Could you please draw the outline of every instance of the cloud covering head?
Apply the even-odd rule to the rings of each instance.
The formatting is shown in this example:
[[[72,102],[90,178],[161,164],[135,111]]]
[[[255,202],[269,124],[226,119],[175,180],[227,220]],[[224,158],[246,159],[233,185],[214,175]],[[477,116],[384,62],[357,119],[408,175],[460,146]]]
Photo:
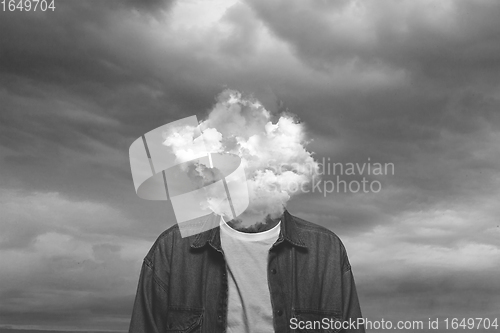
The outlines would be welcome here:
[[[179,162],[184,162],[200,154],[192,148],[206,149],[211,153],[230,153],[239,156],[245,171],[250,203],[246,212],[237,218],[245,227],[258,222],[264,222],[267,217],[276,218],[281,215],[288,200],[295,194],[306,188],[318,170],[318,164],[314,160],[311,152],[306,149],[307,141],[304,126],[290,113],[274,115],[266,109],[259,101],[252,97],[244,97],[240,92],[233,90],[226,90],[218,95],[216,103],[209,113],[207,119],[201,122],[199,127],[204,135],[196,137],[196,131],[193,127],[187,126],[167,135],[163,144],[171,147]],[[196,178],[213,179],[213,172],[208,167],[189,167],[190,175],[195,171],[199,172]],[[210,208],[216,213],[222,214],[221,208],[215,205]],[[204,141],[204,145],[197,144],[200,140]],[[214,199],[212,202],[221,202]]]

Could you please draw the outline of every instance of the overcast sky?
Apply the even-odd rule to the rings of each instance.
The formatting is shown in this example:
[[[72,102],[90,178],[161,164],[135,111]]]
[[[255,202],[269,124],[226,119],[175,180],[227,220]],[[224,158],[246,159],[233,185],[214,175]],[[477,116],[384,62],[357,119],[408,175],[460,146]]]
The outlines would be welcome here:
[[[307,127],[310,148],[318,162],[325,158],[338,163],[394,163],[394,174],[365,176],[382,184],[379,193],[313,193],[301,195],[289,202],[288,209],[293,214],[331,229],[344,241],[352,265],[364,316],[372,320],[405,320],[439,318],[499,317],[500,301],[500,131],[500,2],[496,0],[455,1],[405,0],[352,1],[308,0],[56,1],[55,12],[0,12],[0,325],[16,328],[127,330],[142,259],[158,235],[174,223],[168,204],[140,199],[135,193],[130,170],[128,148],[135,139],[155,127],[195,114],[202,120],[226,87],[256,96],[272,113],[287,110],[297,115]],[[362,175],[341,175],[345,181],[361,181]]]

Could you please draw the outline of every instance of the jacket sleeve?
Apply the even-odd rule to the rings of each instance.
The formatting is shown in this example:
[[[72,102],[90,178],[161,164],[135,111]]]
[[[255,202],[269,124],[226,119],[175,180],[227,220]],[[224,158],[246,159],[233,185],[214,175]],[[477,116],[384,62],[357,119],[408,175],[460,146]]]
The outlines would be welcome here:
[[[163,333],[166,329],[166,322],[168,307],[168,281],[169,271],[168,258],[163,251],[158,249],[158,244],[155,244],[148,255],[144,260],[142,266],[136,295],[129,328],[129,333]]]
[[[346,321],[356,322],[355,326],[350,326],[350,328],[342,331],[348,333],[365,333],[364,325],[358,325],[358,319],[361,320],[362,316],[354,279],[350,268],[344,272],[342,277],[342,281],[343,287],[342,286],[343,310],[343,320]]]
[[[342,285],[343,317],[343,322],[355,322],[355,325],[350,325],[349,328],[341,331],[347,333],[365,333],[364,325],[360,321],[362,320],[362,316],[359,302],[354,279],[349,261],[344,246],[342,245],[343,254]]]

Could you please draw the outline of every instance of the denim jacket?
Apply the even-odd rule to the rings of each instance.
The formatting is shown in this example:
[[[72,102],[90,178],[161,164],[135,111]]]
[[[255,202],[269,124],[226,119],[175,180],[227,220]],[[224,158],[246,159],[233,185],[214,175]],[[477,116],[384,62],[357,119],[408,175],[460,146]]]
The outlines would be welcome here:
[[[285,211],[282,218],[280,235],[269,251],[268,262],[268,281],[273,312],[274,331],[278,333],[293,332],[355,332],[364,333],[364,328],[346,324],[362,317],[351,268],[345,249],[340,239],[328,229],[293,216]],[[227,269],[221,244],[219,226],[193,236],[182,238],[178,226],[174,225],[160,235],[143,261],[129,332],[134,333],[152,333],[195,332],[218,333],[226,332],[228,293]]]

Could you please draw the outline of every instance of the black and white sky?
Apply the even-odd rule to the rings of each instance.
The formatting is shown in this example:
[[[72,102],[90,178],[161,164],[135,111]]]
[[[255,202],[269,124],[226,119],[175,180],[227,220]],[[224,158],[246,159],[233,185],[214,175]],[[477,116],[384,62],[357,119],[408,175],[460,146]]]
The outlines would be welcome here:
[[[496,0],[453,1],[407,0],[358,1],[354,0],[181,0],[177,1],[143,0],[55,0],[55,12],[0,12],[0,327],[78,330],[127,330],[142,259],[158,235],[175,223],[167,203],[142,200],[135,193],[130,170],[128,148],[135,139],[155,127],[195,114],[203,120],[221,92],[228,87],[256,97],[272,112],[291,111],[305,124],[315,159],[341,163],[394,163],[394,174],[365,176],[382,184],[379,193],[310,193],[297,196],[287,205],[290,213],[333,230],[345,243],[354,273],[364,317],[371,319],[412,320],[434,318],[500,317],[500,79],[500,2]],[[348,181],[362,179],[357,175],[342,178]]]

